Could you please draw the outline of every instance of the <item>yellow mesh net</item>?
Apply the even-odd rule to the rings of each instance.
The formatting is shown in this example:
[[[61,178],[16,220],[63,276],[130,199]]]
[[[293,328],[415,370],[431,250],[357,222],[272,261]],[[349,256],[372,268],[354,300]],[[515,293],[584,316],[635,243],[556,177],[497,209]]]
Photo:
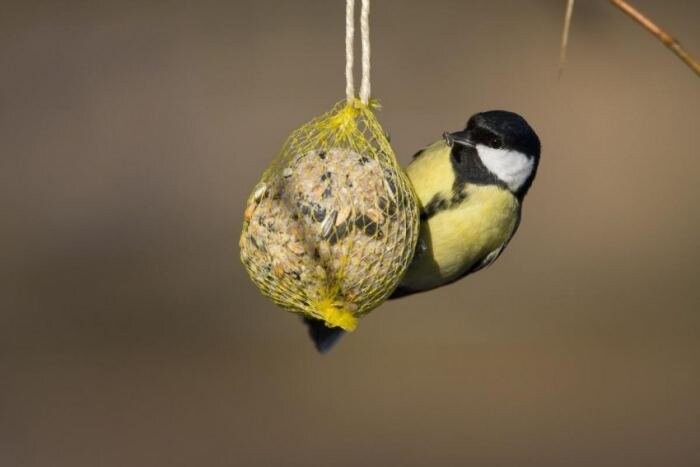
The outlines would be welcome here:
[[[248,199],[240,242],[241,259],[251,278],[263,294],[285,309],[325,321],[328,326],[353,331],[359,317],[375,308],[391,294],[403,276],[412,258],[417,239],[419,219],[417,201],[411,185],[398,163],[383,130],[372,111],[378,106],[375,101],[365,104],[357,99],[343,100],[327,113],[304,125],[289,136],[280,153],[270,164]]]

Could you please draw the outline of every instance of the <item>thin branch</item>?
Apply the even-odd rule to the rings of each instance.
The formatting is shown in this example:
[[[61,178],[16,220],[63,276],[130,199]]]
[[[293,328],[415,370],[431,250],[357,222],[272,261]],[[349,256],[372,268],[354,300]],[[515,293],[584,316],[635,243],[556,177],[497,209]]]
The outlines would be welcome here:
[[[667,47],[671,50],[688,66],[700,77],[700,63],[695,59],[682,47],[678,41],[640,12],[623,0],[609,0],[616,6],[655,36]]]
[[[573,9],[574,4],[574,0],[567,0],[566,12],[565,13],[564,27],[562,33],[560,51],[560,58],[559,63],[558,78],[561,79],[561,78],[566,60],[566,56],[568,40]]]

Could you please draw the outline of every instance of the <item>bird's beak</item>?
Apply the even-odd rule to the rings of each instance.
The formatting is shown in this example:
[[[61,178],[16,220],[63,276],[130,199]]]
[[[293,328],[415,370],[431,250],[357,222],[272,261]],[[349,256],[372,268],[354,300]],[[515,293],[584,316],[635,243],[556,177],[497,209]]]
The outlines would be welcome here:
[[[470,139],[467,131],[460,131],[451,133],[445,132],[443,135],[443,137],[449,146],[452,147],[456,144],[464,145],[465,146],[474,147],[475,143]]]

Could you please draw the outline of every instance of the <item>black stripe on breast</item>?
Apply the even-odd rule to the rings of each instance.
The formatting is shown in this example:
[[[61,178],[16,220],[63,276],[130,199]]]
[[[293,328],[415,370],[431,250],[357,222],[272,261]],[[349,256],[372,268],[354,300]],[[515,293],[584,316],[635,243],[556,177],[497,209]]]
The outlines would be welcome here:
[[[424,206],[420,216],[421,220],[426,220],[432,217],[439,212],[448,209],[449,205],[449,201],[445,198],[439,194],[437,194]]]
[[[426,220],[431,218],[439,212],[455,208],[457,207],[467,199],[468,195],[466,191],[466,185],[463,183],[455,183],[451,197],[447,198],[441,194],[436,194],[422,209],[420,217],[421,220]]]

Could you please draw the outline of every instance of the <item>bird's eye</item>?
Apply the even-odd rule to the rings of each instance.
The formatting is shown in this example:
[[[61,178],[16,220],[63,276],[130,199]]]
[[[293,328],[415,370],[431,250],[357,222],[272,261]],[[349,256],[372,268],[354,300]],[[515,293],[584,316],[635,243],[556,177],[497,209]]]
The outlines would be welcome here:
[[[493,148],[497,149],[502,147],[502,143],[500,139],[501,138],[493,137],[489,142],[489,146]]]

